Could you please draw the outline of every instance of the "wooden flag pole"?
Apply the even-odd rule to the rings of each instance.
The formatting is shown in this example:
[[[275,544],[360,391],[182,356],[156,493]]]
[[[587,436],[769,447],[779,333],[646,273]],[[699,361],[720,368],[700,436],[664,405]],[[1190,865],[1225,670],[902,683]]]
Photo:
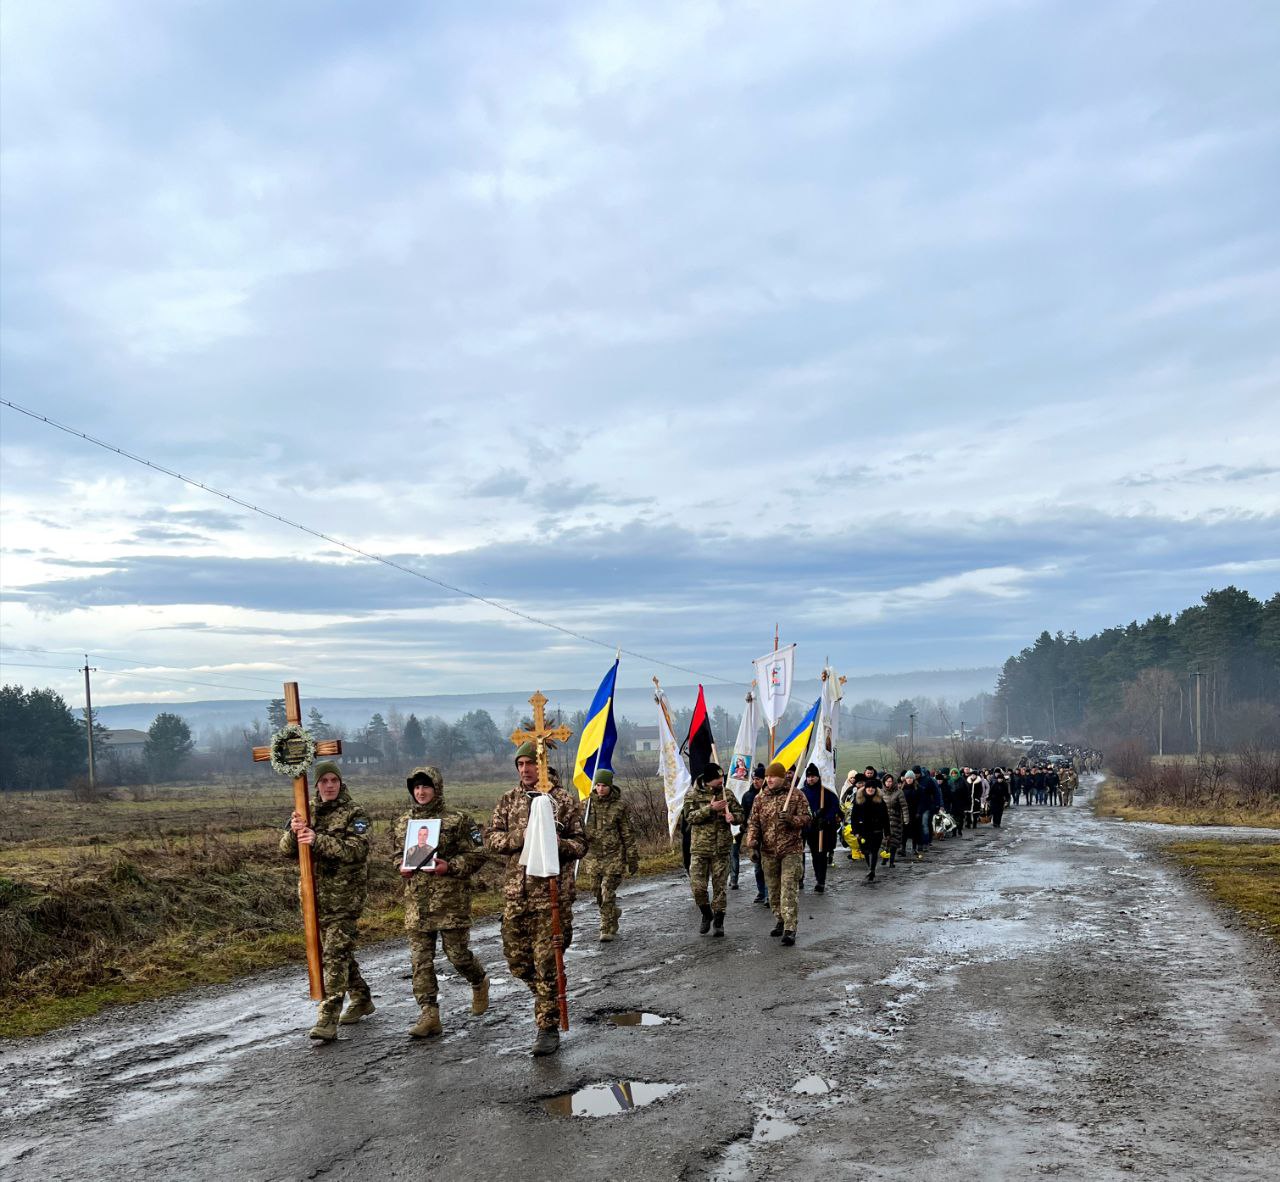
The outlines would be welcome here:
[[[531,741],[535,744],[539,792],[550,793],[551,787],[547,764],[547,748],[556,741],[566,742],[574,732],[566,726],[546,727],[545,709],[548,699],[538,690],[529,700],[533,708],[533,725],[530,730],[515,730],[509,738],[512,743],[518,745]],[[550,877],[549,882],[553,943],[556,964],[557,996],[560,1030],[569,1030],[567,999],[567,979],[564,962],[563,935],[557,877]]]
[[[321,1001],[325,996],[323,983],[322,950],[317,908],[313,863],[309,846],[298,842],[299,890],[304,930],[310,997]],[[300,773],[292,778],[294,810],[305,818],[307,826],[311,826],[307,774],[299,756]],[[302,718],[298,682],[284,683],[284,695],[287,724],[301,728]],[[322,740],[315,743],[315,755],[329,756],[342,754],[341,740]],[[255,762],[270,762],[272,757],[273,746],[252,748],[252,757]],[[305,732],[302,738],[284,740],[285,762],[289,762],[290,747],[305,747]]]

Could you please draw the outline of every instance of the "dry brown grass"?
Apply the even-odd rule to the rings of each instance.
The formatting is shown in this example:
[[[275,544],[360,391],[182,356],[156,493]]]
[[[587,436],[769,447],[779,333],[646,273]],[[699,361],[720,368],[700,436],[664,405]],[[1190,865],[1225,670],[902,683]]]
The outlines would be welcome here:
[[[1215,803],[1183,804],[1146,800],[1129,792],[1123,781],[1106,781],[1094,797],[1094,808],[1098,815],[1116,817],[1123,820],[1180,825],[1217,826],[1241,826],[1255,828],[1280,828],[1280,803],[1256,805],[1243,803],[1228,796]]]
[[[1280,944],[1280,842],[1206,840],[1172,844],[1166,852],[1195,875],[1216,900],[1243,915],[1252,929]]]

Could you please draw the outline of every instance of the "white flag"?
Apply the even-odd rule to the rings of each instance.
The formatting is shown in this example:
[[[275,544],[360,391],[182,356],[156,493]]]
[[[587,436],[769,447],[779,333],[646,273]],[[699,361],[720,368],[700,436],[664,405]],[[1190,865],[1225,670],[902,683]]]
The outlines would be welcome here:
[[[765,725],[774,728],[784,715],[791,695],[795,644],[791,644],[754,661],[755,679],[758,687],[760,712]]]
[[[758,707],[754,692],[747,697],[739,729],[734,744],[727,774],[727,784],[740,801],[750,785],[750,778],[755,756],[756,739],[759,726]]]
[[[669,817],[669,836],[674,836],[682,805],[692,782],[688,768],[679,750],[679,744],[672,730],[667,699],[662,691],[658,690],[654,696],[658,706],[659,756],[659,773],[662,777]]]
[[[829,790],[835,790],[835,724],[838,714],[839,684],[834,671],[828,667],[825,671],[826,677],[822,684],[819,712],[810,745],[809,759],[819,770],[822,785]]]
[[[830,694],[831,698],[830,712],[831,722],[831,734],[833,749],[837,747],[840,739],[839,726],[841,710],[840,705],[844,695],[844,688],[841,680],[834,669],[828,666],[828,678],[824,686],[824,695]]]

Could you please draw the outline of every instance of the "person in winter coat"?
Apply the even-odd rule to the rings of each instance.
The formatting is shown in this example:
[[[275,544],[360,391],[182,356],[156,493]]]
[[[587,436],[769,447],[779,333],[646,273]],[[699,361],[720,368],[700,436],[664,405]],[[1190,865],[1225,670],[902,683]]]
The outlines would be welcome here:
[[[775,760],[766,770],[766,786],[755,799],[743,847],[763,865],[770,904],[777,921],[770,936],[781,936],[783,945],[794,946],[798,925],[798,889],[804,845],[803,832],[811,817],[808,802],[802,791],[792,791],[786,768]]]
[[[963,838],[963,833],[965,814],[969,806],[970,790],[958,768],[951,768],[944,790],[944,797],[946,809],[956,824],[955,837]]]
[[[875,782],[870,780],[855,796],[851,813],[852,828],[859,841],[862,854],[869,868],[866,882],[874,883],[880,851],[890,823],[887,809]]]
[[[367,898],[370,818],[352,799],[336,762],[322,761],[314,769],[316,794],[312,803],[310,821],[295,809],[278,845],[282,855],[297,859],[299,845],[310,846],[323,960],[324,998],[309,1037],[322,1041],[336,1040],[338,1023],[349,1024],[375,1012],[369,987],[363,978],[354,955],[358,922]],[[341,1013],[344,998],[350,995],[350,1005]]]
[[[916,859],[920,859],[923,848],[919,825],[920,803],[920,787],[918,773],[913,770],[908,770],[903,774],[901,787],[908,812],[906,828],[904,838],[903,857],[906,851],[905,844],[907,840],[911,842]]]
[[[997,768],[992,774],[989,780],[988,805],[991,814],[993,827],[1000,828],[1004,811],[1009,800],[1010,792],[1009,782],[1004,769]]]
[[[730,855],[734,841],[731,825],[743,825],[743,809],[733,793],[726,789],[724,771],[716,764],[710,763],[686,794],[681,815],[691,832],[690,884],[693,897],[702,915],[700,933],[705,934],[714,927],[715,937],[723,937]]]
[[[812,818],[805,834],[811,864],[814,871],[815,881],[814,892],[824,893],[830,857],[835,845],[840,816],[838,795],[822,785],[819,769],[812,762],[806,769],[803,792],[809,805]]]
[[[887,845],[889,852],[889,866],[893,867],[899,852],[905,857],[905,837],[909,830],[910,820],[910,810],[903,788],[899,785],[892,773],[886,773],[883,778],[883,786],[880,794],[886,809],[888,818]]]
[[[615,783],[613,771],[602,769],[595,774],[592,791],[584,806],[584,823],[587,851],[578,868],[577,882],[579,887],[593,895],[599,908],[599,942],[611,942],[617,935],[621,909],[616,900],[616,891],[624,873],[635,876],[639,869],[639,855],[633,831],[629,806],[622,798],[621,788]]]
[[[933,839],[933,817],[943,809],[942,791],[937,779],[928,768],[924,768],[920,778],[918,823],[925,850],[930,849]],[[917,860],[921,860],[921,855],[917,851]]]
[[[412,806],[397,822],[396,858],[404,882],[405,924],[409,942],[414,996],[421,1013],[409,1033],[414,1038],[428,1038],[442,1034],[438,1000],[438,984],[434,961],[438,937],[446,957],[472,989],[471,1014],[480,1015],[488,1009],[489,982],[486,972],[469,947],[472,893],[471,878],[486,862],[480,826],[463,813],[446,810],[443,795],[443,777],[438,768],[428,766],[413,769],[406,782]],[[431,869],[408,868],[400,861],[410,820],[440,819],[440,828]]]

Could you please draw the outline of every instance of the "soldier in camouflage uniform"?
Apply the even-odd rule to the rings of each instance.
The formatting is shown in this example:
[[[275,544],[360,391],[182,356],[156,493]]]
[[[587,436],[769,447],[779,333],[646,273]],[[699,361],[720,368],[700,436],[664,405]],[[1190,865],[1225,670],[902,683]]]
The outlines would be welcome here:
[[[550,880],[528,876],[520,862],[532,800],[538,793],[538,773],[535,745],[528,741],[516,750],[516,765],[520,783],[498,799],[486,838],[487,849],[506,858],[502,928],[503,950],[512,976],[525,982],[535,997],[535,1022],[539,1032],[532,1049],[535,1055],[554,1054],[559,1044],[555,948],[550,903]],[[561,872],[557,882],[562,931],[561,946],[567,950],[572,939],[572,904],[575,897],[574,863],[586,853],[585,834],[575,798],[562,787],[554,786],[549,794],[554,809]]]
[[[613,771],[603,769],[595,774],[592,791],[586,802],[583,819],[587,850],[578,871],[578,885],[595,896],[600,914],[599,941],[611,942],[617,934],[621,910],[616,901],[616,891],[625,871],[633,877],[638,873],[639,859],[628,805],[622,798],[620,787],[615,784]]]
[[[690,788],[683,803],[681,816],[690,828],[690,881],[693,898],[701,912],[700,934],[705,934],[714,927],[715,937],[723,937],[730,855],[734,840],[730,825],[741,825],[745,822],[742,806],[733,794],[725,790],[725,774],[717,764],[711,763]],[[708,879],[712,885],[709,897]]]
[[[328,760],[315,765],[315,787],[311,824],[295,810],[278,845],[282,854],[297,859],[299,842],[311,848],[323,961],[324,998],[309,1037],[324,1041],[336,1039],[338,1023],[350,1024],[375,1011],[368,985],[361,975],[354,954],[358,921],[366,902],[367,890],[370,818],[352,801],[336,763]],[[344,996],[350,994],[350,1003],[339,1019]]]
[[[781,763],[775,761],[767,768],[765,789],[759,793],[752,809],[744,845],[763,866],[771,906],[777,922],[769,935],[781,936],[783,945],[793,945],[798,927],[798,885],[800,880],[804,845],[803,832],[811,817],[810,807],[802,791],[791,792],[786,770]]]
[[[405,923],[410,945],[414,996],[422,1012],[409,1032],[412,1037],[425,1038],[442,1034],[438,1003],[438,986],[434,960],[438,935],[448,961],[472,987],[471,1014],[480,1015],[488,1009],[489,982],[484,969],[468,946],[471,923],[471,877],[486,861],[480,827],[463,813],[446,810],[443,799],[443,777],[436,767],[414,768],[406,782],[411,801],[410,811],[398,820],[395,859],[404,881]],[[409,821],[437,818],[441,821],[432,870],[407,869],[402,865],[403,851]]]

